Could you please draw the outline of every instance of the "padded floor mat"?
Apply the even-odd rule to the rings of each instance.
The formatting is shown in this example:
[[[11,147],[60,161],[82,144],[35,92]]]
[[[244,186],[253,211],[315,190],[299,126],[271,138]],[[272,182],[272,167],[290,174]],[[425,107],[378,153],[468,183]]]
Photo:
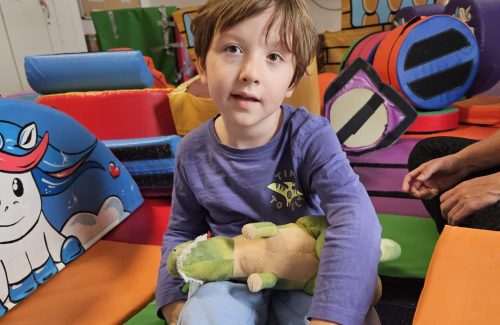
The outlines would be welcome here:
[[[50,281],[46,283],[1,318],[0,323],[12,325],[19,324],[74,324],[106,324],[122,324],[153,300],[160,258],[160,250],[158,246],[141,245],[100,240],[77,260],[67,266]]]

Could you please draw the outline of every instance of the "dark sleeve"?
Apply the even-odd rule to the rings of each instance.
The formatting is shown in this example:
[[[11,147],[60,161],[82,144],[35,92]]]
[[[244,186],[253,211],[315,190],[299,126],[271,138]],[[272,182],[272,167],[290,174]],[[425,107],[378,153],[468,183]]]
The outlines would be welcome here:
[[[179,300],[184,300],[187,298],[185,294],[181,292],[182,280],[174,277],[167,272],[166,264],[167,258],[170,252],[176,245],[193,239],[200,235],[208,232],[208,226],[206,222],[206,216],[207,212],[198,202],[194,194],[191,190],[187,177],[187,173],[182,162],[182,149],[179,147],[176,163],[176,170],[174,176],[174,187],[172,197],[172,205],[171,214],[167,229],[163,237],[163,242],[161,252],[162,256],[158,276],[156,292],[156,299],[157,313],[160,318],[164,318],[159,309],[172,302]]]

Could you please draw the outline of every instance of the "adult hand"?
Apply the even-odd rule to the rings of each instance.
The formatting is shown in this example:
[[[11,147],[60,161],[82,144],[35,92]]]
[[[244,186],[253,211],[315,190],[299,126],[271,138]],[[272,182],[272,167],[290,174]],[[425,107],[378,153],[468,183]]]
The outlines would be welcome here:
[[[402,190],[416,198],[427,199],[431,199],[439,193],[447,190],[464,178],[468,172],[458,154],[453,154],[431,160],[423,164],[406,175],[403,181]]]
[[[169,304],[162,307],[161,311],[168,325],[176,325],[183,307],[184,307],[185,301],[186,300],[178,300],[180,301],[175,301]]]
[[[490,175],[474,178],[461,183],[441,195],[440,200],[441,213],[450,225],[457,225],[461,223],[463,219],[473,214],[481,209],[494,204],[500,200],[500,173],[496,173]]]

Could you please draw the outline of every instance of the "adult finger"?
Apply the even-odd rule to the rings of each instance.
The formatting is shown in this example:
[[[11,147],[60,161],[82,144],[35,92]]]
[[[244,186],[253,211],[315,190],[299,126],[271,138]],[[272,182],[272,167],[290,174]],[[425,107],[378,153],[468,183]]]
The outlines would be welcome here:
[[[456,188],[453,188],[443,193],[440,198],[440,203],[442,203],[449,200],[451,197],[455,195],[455,192]]]
[[[417,198],[420,198],[420,193],[422,186],[422,182],[416,181],[412,181],[414,182],[410,185],[409,192],[410,195]]]
[[[444,195],[451,191],[447,191],[441,195],[440,202],[441,202],[440,206],[441,212],[443,216],[446,219],[448,219],[448,215],[453,206],[457,204],[457,200],[456,196],[452,195],[447,195],[446,199],[442,199]]]
[[[407,174],[409,175],[414,179],[419,179],[420,181],[421,175],[424,171],[425,171],[427,167],[429,162],[426,162],[410,172]]]
[[[430,200],[437,196],[439,192],[437,188],[432,188],[424,187],[420,190],[419,197],[425,200]]]
[[[402,187],[403,191],[407,192],[412,185],[416,180],[420,172],[420,170],[424,167],[422,166],[419,167],[413,170],[406,174],[404,178],[402,183]]]
[[[423,165],[421,166],[425,167],[420,171],[420,173],[417,178],[417,179],[421,181],[425,181],[428,180],[428,179],[442,168],[442,164],[440,159],[436,159],[430,161]]]
[[[404,178],[402,182],[402,191],[408,193],[410,190],[410,185],[412,182],[413,178],[410,173],[407,173]]]
[[[452,208],[448,214],[448,223],[455,226],[460,224],[463,220],[464,219],[472,213],[472,212],[465,204],[459,203]]]

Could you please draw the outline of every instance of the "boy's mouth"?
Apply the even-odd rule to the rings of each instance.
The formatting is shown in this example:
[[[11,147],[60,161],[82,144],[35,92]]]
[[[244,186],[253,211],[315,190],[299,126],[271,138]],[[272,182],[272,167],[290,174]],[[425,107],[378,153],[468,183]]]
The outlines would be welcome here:
[[[232,93],[231,96],[232,97],[238,100],[250,101],[255,102],[260,102],[260,100],[256,97],[250,94],[244,93]]]

